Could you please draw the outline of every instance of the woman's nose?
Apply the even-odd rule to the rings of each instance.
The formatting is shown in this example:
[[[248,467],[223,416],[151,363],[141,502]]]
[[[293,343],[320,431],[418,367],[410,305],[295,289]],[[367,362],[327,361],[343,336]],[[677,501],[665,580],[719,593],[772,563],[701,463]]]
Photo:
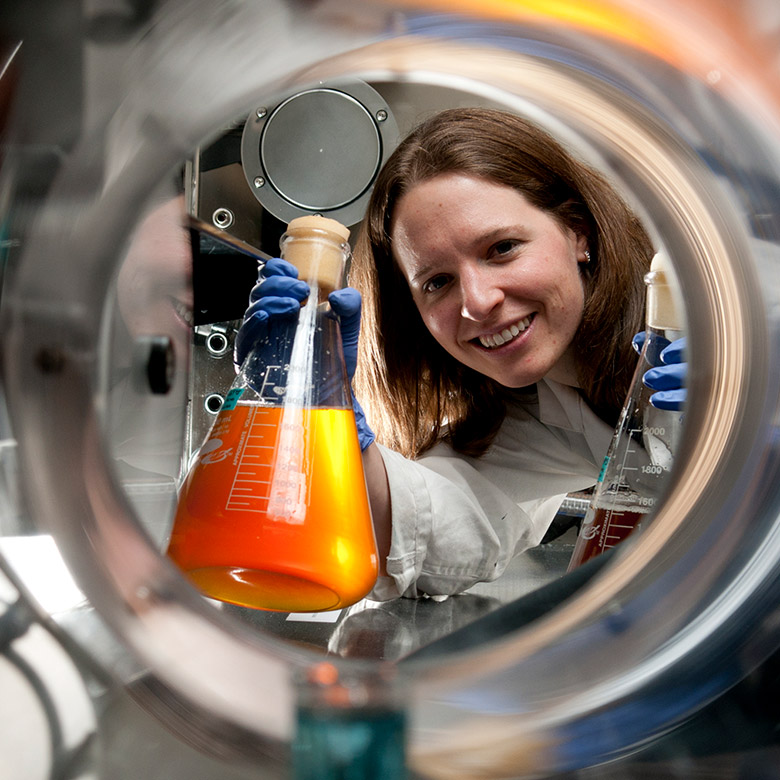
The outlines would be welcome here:
[[[461,301],[461,317],[475,321],[481,321],[487,318],[490,314],[504,299],[504,293],[486,271],[488,269],[474,269],[462,274],[460,279]]]

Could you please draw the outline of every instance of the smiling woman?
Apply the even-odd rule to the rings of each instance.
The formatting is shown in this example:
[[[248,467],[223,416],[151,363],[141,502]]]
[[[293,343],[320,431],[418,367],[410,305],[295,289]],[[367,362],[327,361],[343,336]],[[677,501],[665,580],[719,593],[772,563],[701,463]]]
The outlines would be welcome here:
[[[121,315],[133,338],[145,334],[170,334],[181,360],[186,356],[192,327],[192,291],[191,287],[192,257],[189,234],[185,226],[185,211],[184,196],[168,197],[151,208],[132,237],[124,260],[119,271],[117,283],[117,297]]]
[[[540,542],[565,494],[594,486],[636,363],[630,339],[643,325],[644,278],[655,250],[643,226],[603,176],[577,159],[547,133],[514,113],[481,108],[443,110],[422,124],[400,144],[379,174],[357,245],[350,280],[364,295],[363,327],[355,388],[378,442],[364,452],[380,549],[385,541],[387,574],[373,591],[376,598],[459,592],[476,582],[497,578],[513,556]]]
[[[513,188],[474,177],[451,173],[424,180],[398,200],[391,236],[394,256],[407,281],[415,304],[426,327],[438,344],[455,360],[507,388],[531,386],[552,371],[566,353],[583,317],[584,287],[578,265],[587,261],[587,240],[528,202],[524,195]]]
[[[601,175],[569,154],[555,139],[535,125],[512,113],[476,108],[443,111],[421,125],[402,142],[381,173],[373,193],[350,279],[364,293],[363,352],[355,382],[380,441],[410,457],[417,457],[446,435],[456,451],[470,455],[482,455],[500,428],[510,388],[531,386],[555,367],[555,377],[567,376],[566,384],[576,386],[599,417],[614,426],[635,365],[630,338],[643,327],[644,279],[654,250],[643,226]],[[409,284],[411,264],[448,263],[463,261],[465,274],[446,282],[454,289],[431,303],[421,304],[422,296]],[[483,336],[482,346],[491,347],[503,330],[542,310],[519,345],[487,355],[469,340]],[[496,294],[506,299],[485,313]],[[442,322],[445,307],[457,321]],[[550,297],[545,308],[534,296]],[[568,249],[550,245],[568,241]],[[568,265],[561,253],[569,252]]]

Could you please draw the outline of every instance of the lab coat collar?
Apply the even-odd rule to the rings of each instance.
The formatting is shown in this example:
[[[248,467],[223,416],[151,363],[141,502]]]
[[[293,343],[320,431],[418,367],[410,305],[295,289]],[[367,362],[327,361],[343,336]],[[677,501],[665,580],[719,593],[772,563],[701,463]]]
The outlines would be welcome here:
[[[585,433],[585,422],[583,416],[582,399],[577,389],[569,385],[547,379],[544,379],[537,383],[537,393],[539,408],[539,418],[544,424],[579,433]]]
[[[606,453],[614,434],[614,428],[603,421],[588,405],[577,388],[547,379],[543,379],[537,385],[539,412],[539,419],[543,424],[583,435],[592,454],[595,463],[599,463]]]

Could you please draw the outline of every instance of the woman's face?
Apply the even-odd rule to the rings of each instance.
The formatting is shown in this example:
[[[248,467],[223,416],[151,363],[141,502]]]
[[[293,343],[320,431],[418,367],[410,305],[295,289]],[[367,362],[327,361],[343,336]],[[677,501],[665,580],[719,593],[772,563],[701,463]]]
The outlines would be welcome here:
[[[531,205],[522,194],[509,187],[462,174],[444,174],[414,186],[397,203],[392,230],[394,256],[406,278],[423,321],[437,342],[458,361],[508,387],[523,387],[539,381],[561,360],[579,327],[584,307],[584,291],[578,264],[586,261],[586,239],[563,226],[547,213]]]
[[[136,337],[145,334],[169,334],[184,351],[191,337],[192,317],[192,253],[189,234],[185,226],[186,208],[182,196],[169,200],[153,209],[141,222],[132,238],[127,254],[120,269],[118,279],[118,300],[120,311],[131,334]]]

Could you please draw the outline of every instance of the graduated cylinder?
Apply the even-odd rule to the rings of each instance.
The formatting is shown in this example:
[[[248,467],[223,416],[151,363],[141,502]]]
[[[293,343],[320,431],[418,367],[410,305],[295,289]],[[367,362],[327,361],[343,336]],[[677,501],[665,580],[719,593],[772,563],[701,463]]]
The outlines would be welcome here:
[[[278,611],[318,611],[344,607],[359,600],[373,587],[378,571],[378,558],[349,384],[344,363],[339,322],[328,302],[328,294],[342,286],[348,251],[349,230],[336,221],[319,217],[302,217],[292,221],[281,241],[281,256],[293,264],[310,287],[310,295],[296,315],[271,317],[267,331],[248,355],[182,488],[168,554],[206,596],[240,605]]]

